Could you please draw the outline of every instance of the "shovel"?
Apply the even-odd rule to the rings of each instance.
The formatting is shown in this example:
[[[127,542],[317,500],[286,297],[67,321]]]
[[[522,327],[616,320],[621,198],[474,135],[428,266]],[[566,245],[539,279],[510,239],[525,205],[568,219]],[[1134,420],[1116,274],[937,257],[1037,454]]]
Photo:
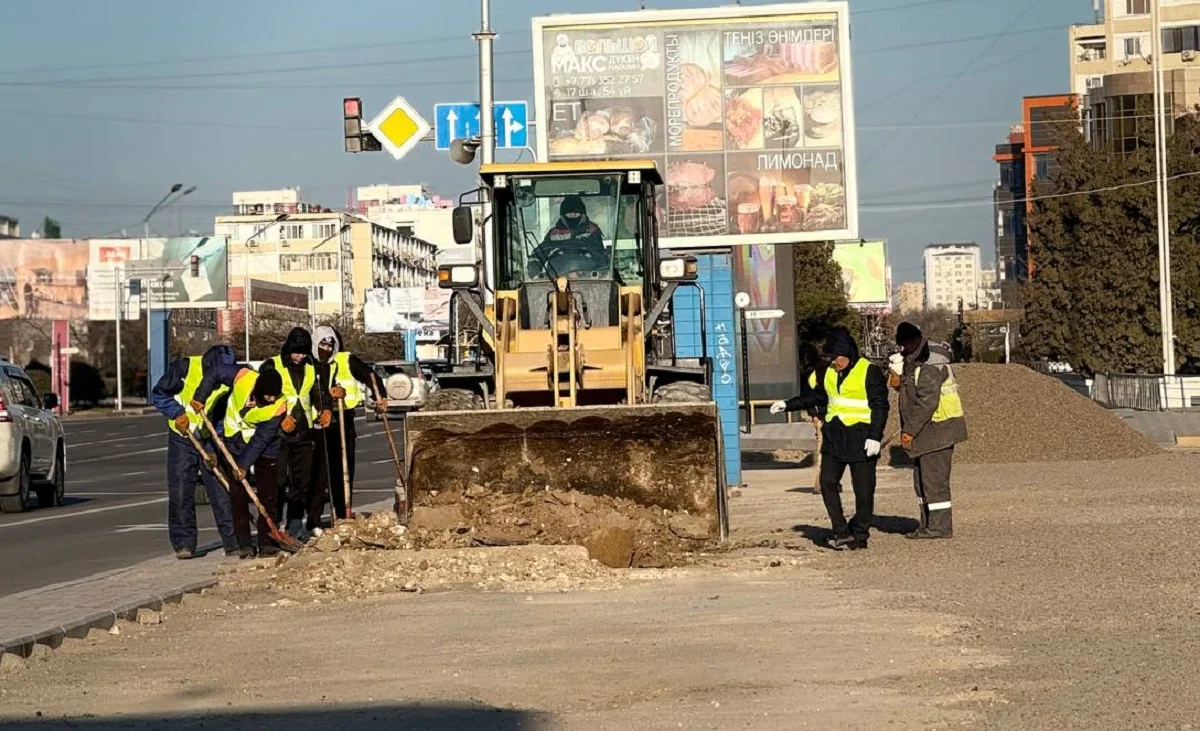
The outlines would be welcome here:
[[[392,452],[397,475],[395,483],[395,489],[397,505],[397,514],[400,524],[407,525],[409,520],[409,508],[410,504],[407,486],[397,449],[386,411],[381,413],[386,435]],[[376,376],[372,373],[372,384],[377,400],[381,392]]]
[[[344,399],[337,399],[338,412],[339,418],[339,433],[341,444],[340,454],[341,458],[344,495],[344,518],[349,520],[351,516],[351,495],[350,478],[348,468],[348,462],[346,436],[344,418]]]
[[[270,538],[276,542],[283,550],[294,553],[301,548],[301,544],[293,538],[280,530],[272,517],[262,504],[256,493],[246,479],[242,479],[242,485],[261,516],[265,519],[269,530]],[[235,470],[238,468],[236,461],[225,446],[221,439],[216,436],[217,432],[205,412],[200,412],[205,425],[214,436],[213,440],[224,457]],[[193,435],[192,439],[197,448],[201,448]],[[222,479],[223,484],[228,484]]]

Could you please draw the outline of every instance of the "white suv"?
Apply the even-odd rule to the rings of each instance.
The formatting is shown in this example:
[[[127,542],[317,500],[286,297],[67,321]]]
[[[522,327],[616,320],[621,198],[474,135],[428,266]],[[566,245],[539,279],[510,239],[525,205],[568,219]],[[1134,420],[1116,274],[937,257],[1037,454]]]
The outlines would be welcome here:
[[[0,512],[21,512],[29,506],[31,492],[36,493],[39,506],[46,507],[61,504],[65,493],[66,470],[65,440],[62,425],[52,410],[58,406],[57,396],[51,393],[41,399],[28,375],[18,366],[0,358]]]

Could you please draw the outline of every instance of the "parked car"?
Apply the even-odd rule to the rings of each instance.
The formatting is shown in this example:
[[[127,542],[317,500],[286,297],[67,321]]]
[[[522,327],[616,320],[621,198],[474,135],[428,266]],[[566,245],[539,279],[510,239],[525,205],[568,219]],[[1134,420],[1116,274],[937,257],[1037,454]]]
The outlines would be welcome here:
[[[40,397],[30,378],[21,367],[0,359],[0,512],[22,512],[30,506],[32,494],[36,494],[40,508],[62,504],[65,492],[66,472],[65,436],[61,423],[53,411],[58,405],[58,396],[52,393]]]
[[[431,383],[416,361],[384,361],[375,363],[373,367],[388,400],[388,413],[405,413],[422,408],[431,392]],[[366,399],[366,408],[374,414],[373,418],[377,421],[381,418],[379,412],[375,410],[375,402],[368,391]]]

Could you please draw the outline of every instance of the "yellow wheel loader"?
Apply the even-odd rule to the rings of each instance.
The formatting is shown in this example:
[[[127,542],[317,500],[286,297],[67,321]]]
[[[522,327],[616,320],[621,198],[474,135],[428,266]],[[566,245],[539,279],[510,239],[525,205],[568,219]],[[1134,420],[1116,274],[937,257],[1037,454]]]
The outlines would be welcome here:
[[[698,287],[696,258],[659,254],[655,201],[662,179],[652,161],[608,161],[483,165],[481,188],[474,192],[491,204],[493,214],[482,223],[491,230],[490,290],[477,266],[442,266],[438,285],[451,290],[452,325],[480,333],[472,358],[457,358],[424,408],[407,416],[405,427],[410,505],[429,493],[563,489],[616,497],[704,517],[714,536],[727,534],[723,450],[717,411],[711,397],[710,359],[676,357],[673,296],[680,287]],[[473,241],[477,219],[471,206],[458,206],[453,215],[455,240],[463,244]],[[703,292],[699,290],[701,351],[705,344]]]

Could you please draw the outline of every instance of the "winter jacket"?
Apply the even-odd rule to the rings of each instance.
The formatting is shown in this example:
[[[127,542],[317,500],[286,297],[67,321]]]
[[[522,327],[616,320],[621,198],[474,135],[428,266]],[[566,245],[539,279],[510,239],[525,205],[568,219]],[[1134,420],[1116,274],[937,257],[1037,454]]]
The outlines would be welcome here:
[[[904,433],[912,435],[913,441],[907,452],[914,458],[951,447],[967,439],[966,417],[953,418],[940,422],[934,422],[932,418],[940,402],[942,386],[951,372],[949,354],[940,346],[934,346],[924,341],[912,355],[906,355],[899,393],[899,403],[901,427]],[[920,368],[919,380],[916,370]]]
[[[235,456],[243,469],[248,469],[261,455],[272,459],[277,458],[282,430],[283,415],[279,417],[258,425],[254,436],[249,443],[244,443],[239,435],[224,439],[226,445]],[[237,376],[243,368],[237,364],[227,365],[222,364],[210,373],[206,372],[204,380],[197,390],[197,400],[205,401],[212,389],[222,385],[232,389]],[[215,402],[209,414],[210,421],[220,430],[230,404],[231,393],[227,393]]]
[[[828,366],[817,371],[815,387],[808,391],[803,390],[800,394],[786,402],[788,410],[815,410],[822,421],[822,454],[841,462],[852,463],[869,461],[865,451],[865,443],[868,439],[882,442],[890,407],[886,375],[877,365],[869,364],[866,375],[866,387],[871,416],[871,422],[847,426],[837,419],[831,422],[824,419],[828,403],[828,396],[825,390],[825,379]],[[838,332],[832,336],[826,347],[826,353],[831,356],[844,355],[850,359],[849,367],[838,373],[838,385],[842,383],[860,359],[857,345],[848,333]]]
[[[171,362],[152,390],[151,397],[152,405],[165,417],[172,420],[185,413],[185,408],[175,398],[183,389],[190,365],[190,359],[186,357]],[[236,364],[236,355],[232,348],[226,345],[216,345],[209,348],[204,354],[201,361],[204,376],[207,377],[219,368]],[[206,390],[204,380],[195,392],[194,399],[205,403],[214,386],[210,383]]]
[[[343,345],[343,338],[336,329],[330,326],[318,326],[314,332],[314,346],[312,352],[316,366],[318,384],[328,386],[331,382],[331,371],[333,363],[333,356],[342,351]],[[350,374],[352,378],[365,386],[375,399],[379,399],[379,394],[375,393],[372,376],[373,372],[369,366],[352,352],[349,356]],[[320,342],[328,337],[332,337],[334,341],[334,346],[329,360],[322,361],[317,349]],[[333,412],[333,419],[338,419],[338,412],[335,405]],[[347,419],[353,419],[352,415]]]
[[[279,374],[285,379],[289,378],[298,390],[304,381],[306,366],[316,366],[312,359],[312,339],[307,330],[298,327],[291,330],[280,349],[280,356],[287,372]],[[327,389],[321,388],[321,379],[317,376],[310,391],[310,400],[315,409],[319,412],[332,409]],[[305,430],[312,426],[303,408],[298,403],[292,410],[291,414],[298,427],[290,434],[284,434],[284,440],[293,440],[301,438]],[[268,358],[260,367],[260,373],[276,369],[274,361]],[[306,358],[298,364],[291,363],[290,354],[303,354]]]

